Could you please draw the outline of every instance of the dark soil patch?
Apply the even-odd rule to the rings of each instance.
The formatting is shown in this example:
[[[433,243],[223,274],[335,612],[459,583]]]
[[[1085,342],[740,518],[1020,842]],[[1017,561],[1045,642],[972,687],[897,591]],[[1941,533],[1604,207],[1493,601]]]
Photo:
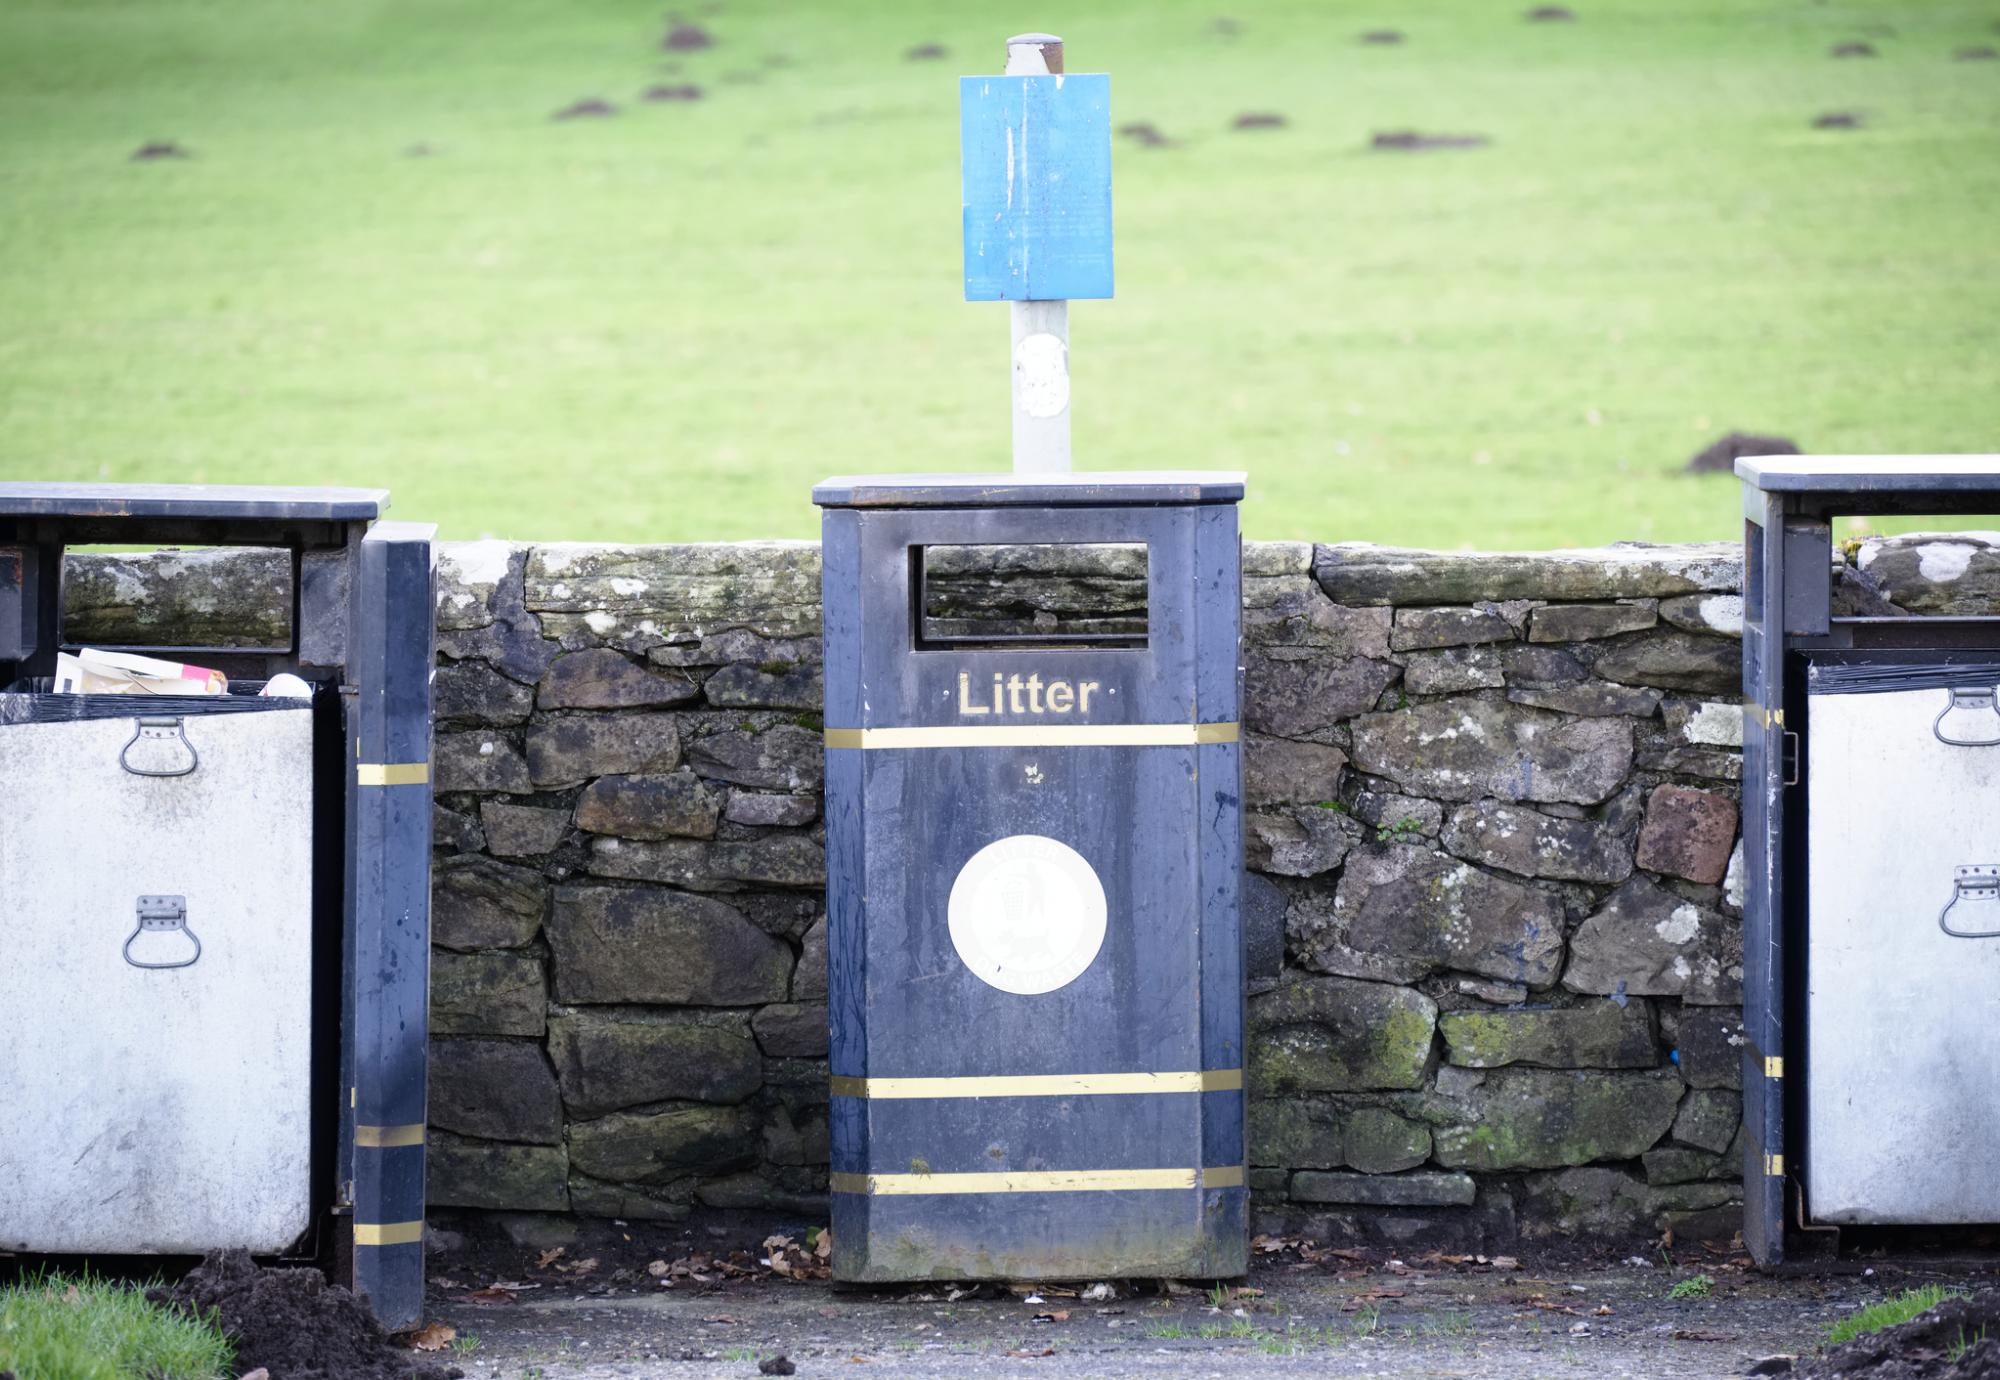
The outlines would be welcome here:
[[[1486,147],[1492,142],[1488,136],[1476,134],[1429,134],[1411,130],[1375,132],[1371,140],[1372,149],[1387,151],[1424,151]]]
[[[1852,41],[1835,44],[1830,51],[1831,56],[1837,58],[1872,58],[1879,55],[1872,44],[1860,41]]]
[[[132,161],[150,161],[164,159],[188,158],[192,156],[188,150],[173,141],[153,141],[142,145],[130,155]]]
[[[1210,26],[1212,32],[1223,37],[1234,37],[1242,33],[1243,27],[1240,21],[1232,17],[1222,16],[1213,20]]]
[[[1912,1321],[1848,1342],[1799,1370],[1799,1374],[1812,1380],[1993,1380],[2000,1375],[2000,1290],[1988,1290],[1972,1296],[1950,1298]]]
[[[672,22],[661,42],[663,50],[679,52],[702,50],[714,46],[715,40],[707,30],[698,25],[678,20]]]
[[[1526,12],[1524,17],[1531,22],[1575,22],[1578,17],[1574,11],[1565,6],[1557,5],[1544,5],[1532,8]]]
[[[591,98],[578,101],[567,107],[554,113],[550,118],[556,121],[565,121],[586,118],[601,118],[615,116],[619,113],[615,105],[601,99]]]
[[[2000,50],[1986,44],[1959,48],[1954,54],[1954,59],[1958,61],[1989,61],[2000,60]]]
[[[700,86],[693,84],[667,84],[650,86],[642,93],[642,99],[648,102],[684,102],[702,100],[705,93]]]
[[[1240,130],[1266,129],[1288,127],[1289,121],[1285,115],[1273,112],[1251,112],[1239,115],[1233,122],[1233,128]]]
[[[1744,456],[1802,454],[1801,448],[1788,438],[1732,431],[1691,457],[1683,467],[1686,473],[1733,473],[1734,461]]]
[[[1119,125],[1118,132],[1120,136],[1129,139],[1143,147],[1171,147],[1174,142],[1162,133],[1156,126],[1149,122],[1139,121]]]
[[[936,43],[924,43],[907,49],[904,55],[906,61],[931,61],[942,60],[949,55],[948,50],[944,45]]]
[[[265,1368],[273,1380],[458,1380],[464,1373],[456,1368],[422,1360],[393,1342],[366,1308],[346,1289],[329,1285],[317,1270],[306,1268],[261,1268],[245,1250],[213,1251],[172,1289],[149,1289],[148,1301],[198,1317],[213,1317],[235,1347],[237,1373]]]
[[[1816,117],[1811,126],[1816,129],[1853,129],[1862,127],[1864,120],[1859,113],[1848,111],[1837,111],[1822,114]]]
[[[407,146],[403,151],[403,157],[420,158],[435,156],[438,150],[428,143],[420,142]]]
[[[1363,33],[1358,40],[1365,45],[1390,46],[1402,44],[1405,40],[1405,36],[1400,30],[1374,30]]]

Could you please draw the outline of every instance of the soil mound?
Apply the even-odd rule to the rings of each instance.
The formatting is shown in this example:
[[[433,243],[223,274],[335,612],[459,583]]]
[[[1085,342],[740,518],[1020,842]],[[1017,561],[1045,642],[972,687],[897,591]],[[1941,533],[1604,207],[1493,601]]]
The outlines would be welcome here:
[[[1686,473],[1733,473],[1734,462],[1743,456],[1780,455],[1802,454],[1801,448],[1788,438],[1748,433],[1730,432],[1690,458],[1684,467]]]
[[[317,1270],[306,1268],[262,1268],[242,1249],[209,1252],[199,1266],[171,1289],[148,1290],[148,1301],[198,1317],[213,1316],[236,1349],[237,1372],[266,1369],[272,1380],[460,1380],[461,1370],[422,1360],[395,1344],[365,1307],[346,1289],[329,1285]]]
[[[1859,113],[1848,111],[1836,111],[1821,114],[1812,121],[1812,127],[1816,129],[1852,129],[1861,127],[1864,119]]]
[[[592,98],[578,101],[567,107],[552,114],[550,118],[555,121],[565,121],[586,118],[603,118],[618,115],[617,107],[604,100]]]
[[[1860,41],[1838,43],[1831,48],[1830,55],[1836,58],[1871,58],[1879,55],[1872,44]]]
[[[909,48],[904,55],[906,61],[930,61],[941,60],[948,56],[948,50],[944,45],[936,43],[924,43]]]
[[[664,50],[677,52],[701,50],[713,46],[715,41],[710,33],[698,25],[685,22],[673,22],[660,43]]]
[[[1362,44],[1384,46],[1397,45],[1405,42],[1405,35],[1399,30],[1372,30],[1362,34],[1359,40]]]
[[[1970,1297],[1952,1297],[1911,1321],[1843,1344],[1796,1372],[1806,1380],[2000,1380],[2000,1290],[1988,1290]]]
[[[170,159],[187,158],[191,156],[188,150],[173,141],[152,141],[141,146],[131,155],[132,161],[150,161],[160,159]]]
[[[1239,115],[1233,122],[1233,128],[1240,130],[1248,130],[1286,127],[1289,122],[1285,115],[1272,112],[1251,112]]]
[[[1173,141],[1163,134],[1156,126],[1149,122],[1140,121],[1127,123],[1120,126],[1117,132],[1123,137],[1127,138],[1144,147],[1170,147]]]
[[[1576,13],[1567,7],[1559,5],[1542,5],[1526,11],[1525,18],[1532,22],[1574,22],[1577,18]]]
[[[1989,61],[2000,60],[2000,49],[1985,45],[1979,45],[1959,48],[1953,53],[1956,61]]]
[[[1484,147],[1492,142],[1487,136],[1476,134],[1428,134],[1412,130],[1376,132],[1372,137],[1371,146],[1376,150],[1399,151],[1426,151],[1446,149],[1464,149]]]
[[[644,91],[642,99],[648,102],[678,102],[697,101],[703,99],[705,91],[697,84],[667,84],[649,87]]]

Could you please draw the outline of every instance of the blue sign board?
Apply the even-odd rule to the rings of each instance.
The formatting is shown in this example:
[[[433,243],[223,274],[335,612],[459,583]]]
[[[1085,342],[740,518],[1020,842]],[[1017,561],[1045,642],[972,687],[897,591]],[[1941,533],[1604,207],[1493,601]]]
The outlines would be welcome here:
[[[1113,297],[1109,77],[1104,74],[961,77],[961,160],[964,213],[964,275],[966,300],[1064,300]]]

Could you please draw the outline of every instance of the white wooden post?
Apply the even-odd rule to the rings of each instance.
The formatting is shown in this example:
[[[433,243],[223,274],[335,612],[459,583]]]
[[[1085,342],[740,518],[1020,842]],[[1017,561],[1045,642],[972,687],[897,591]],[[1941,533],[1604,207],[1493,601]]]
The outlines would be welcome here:
[[[1013,470],[1020,474],[1069,473],[1072,468],[1071,454],[1068,301],[1010,301],[1012,377]],[[1064,70],[1062,40],[1054,35],[1030,33],[1008,39],[1005,75],[1061,74]]]

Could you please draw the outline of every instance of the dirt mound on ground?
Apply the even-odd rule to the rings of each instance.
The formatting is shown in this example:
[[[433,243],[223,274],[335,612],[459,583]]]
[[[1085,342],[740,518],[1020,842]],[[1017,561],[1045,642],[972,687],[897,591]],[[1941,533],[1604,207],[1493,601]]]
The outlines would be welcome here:
[[[213,1317],[235,1347],[237,1374],[264,1367],[272,1380],[459,1380],[462,1370],[425,1361],[391,1341],[378,1322],[347,1289],[329,1285],[317,1270],[306,1268],[264,1268],[257,1265],[246,1250],[210,1251],[201,1264],[171,1289],[148,1290],[148,1301],[198,1317]]]
[[[1487,136],[1478,134],[1432,134],[1411,130],[1377,132],[1372,136],[1371,147],[1377,150],[1392,151],[1427,151],[1447,149],[1468,149],[1486,147],[1491,141]]]
[[[1732,431],[1691,457],[1683,468],[1688,473],[1733,473],[1735,460],[1744,456],[1787,455],[1801,454],[1801,448],[1788,438]]]
[[[1803,1380],[2000,1380],[2000,1290],[1988,1290],[1973,1296],[1950,1298],[1912,1321],[1848,1342],[1798,1370]]]

